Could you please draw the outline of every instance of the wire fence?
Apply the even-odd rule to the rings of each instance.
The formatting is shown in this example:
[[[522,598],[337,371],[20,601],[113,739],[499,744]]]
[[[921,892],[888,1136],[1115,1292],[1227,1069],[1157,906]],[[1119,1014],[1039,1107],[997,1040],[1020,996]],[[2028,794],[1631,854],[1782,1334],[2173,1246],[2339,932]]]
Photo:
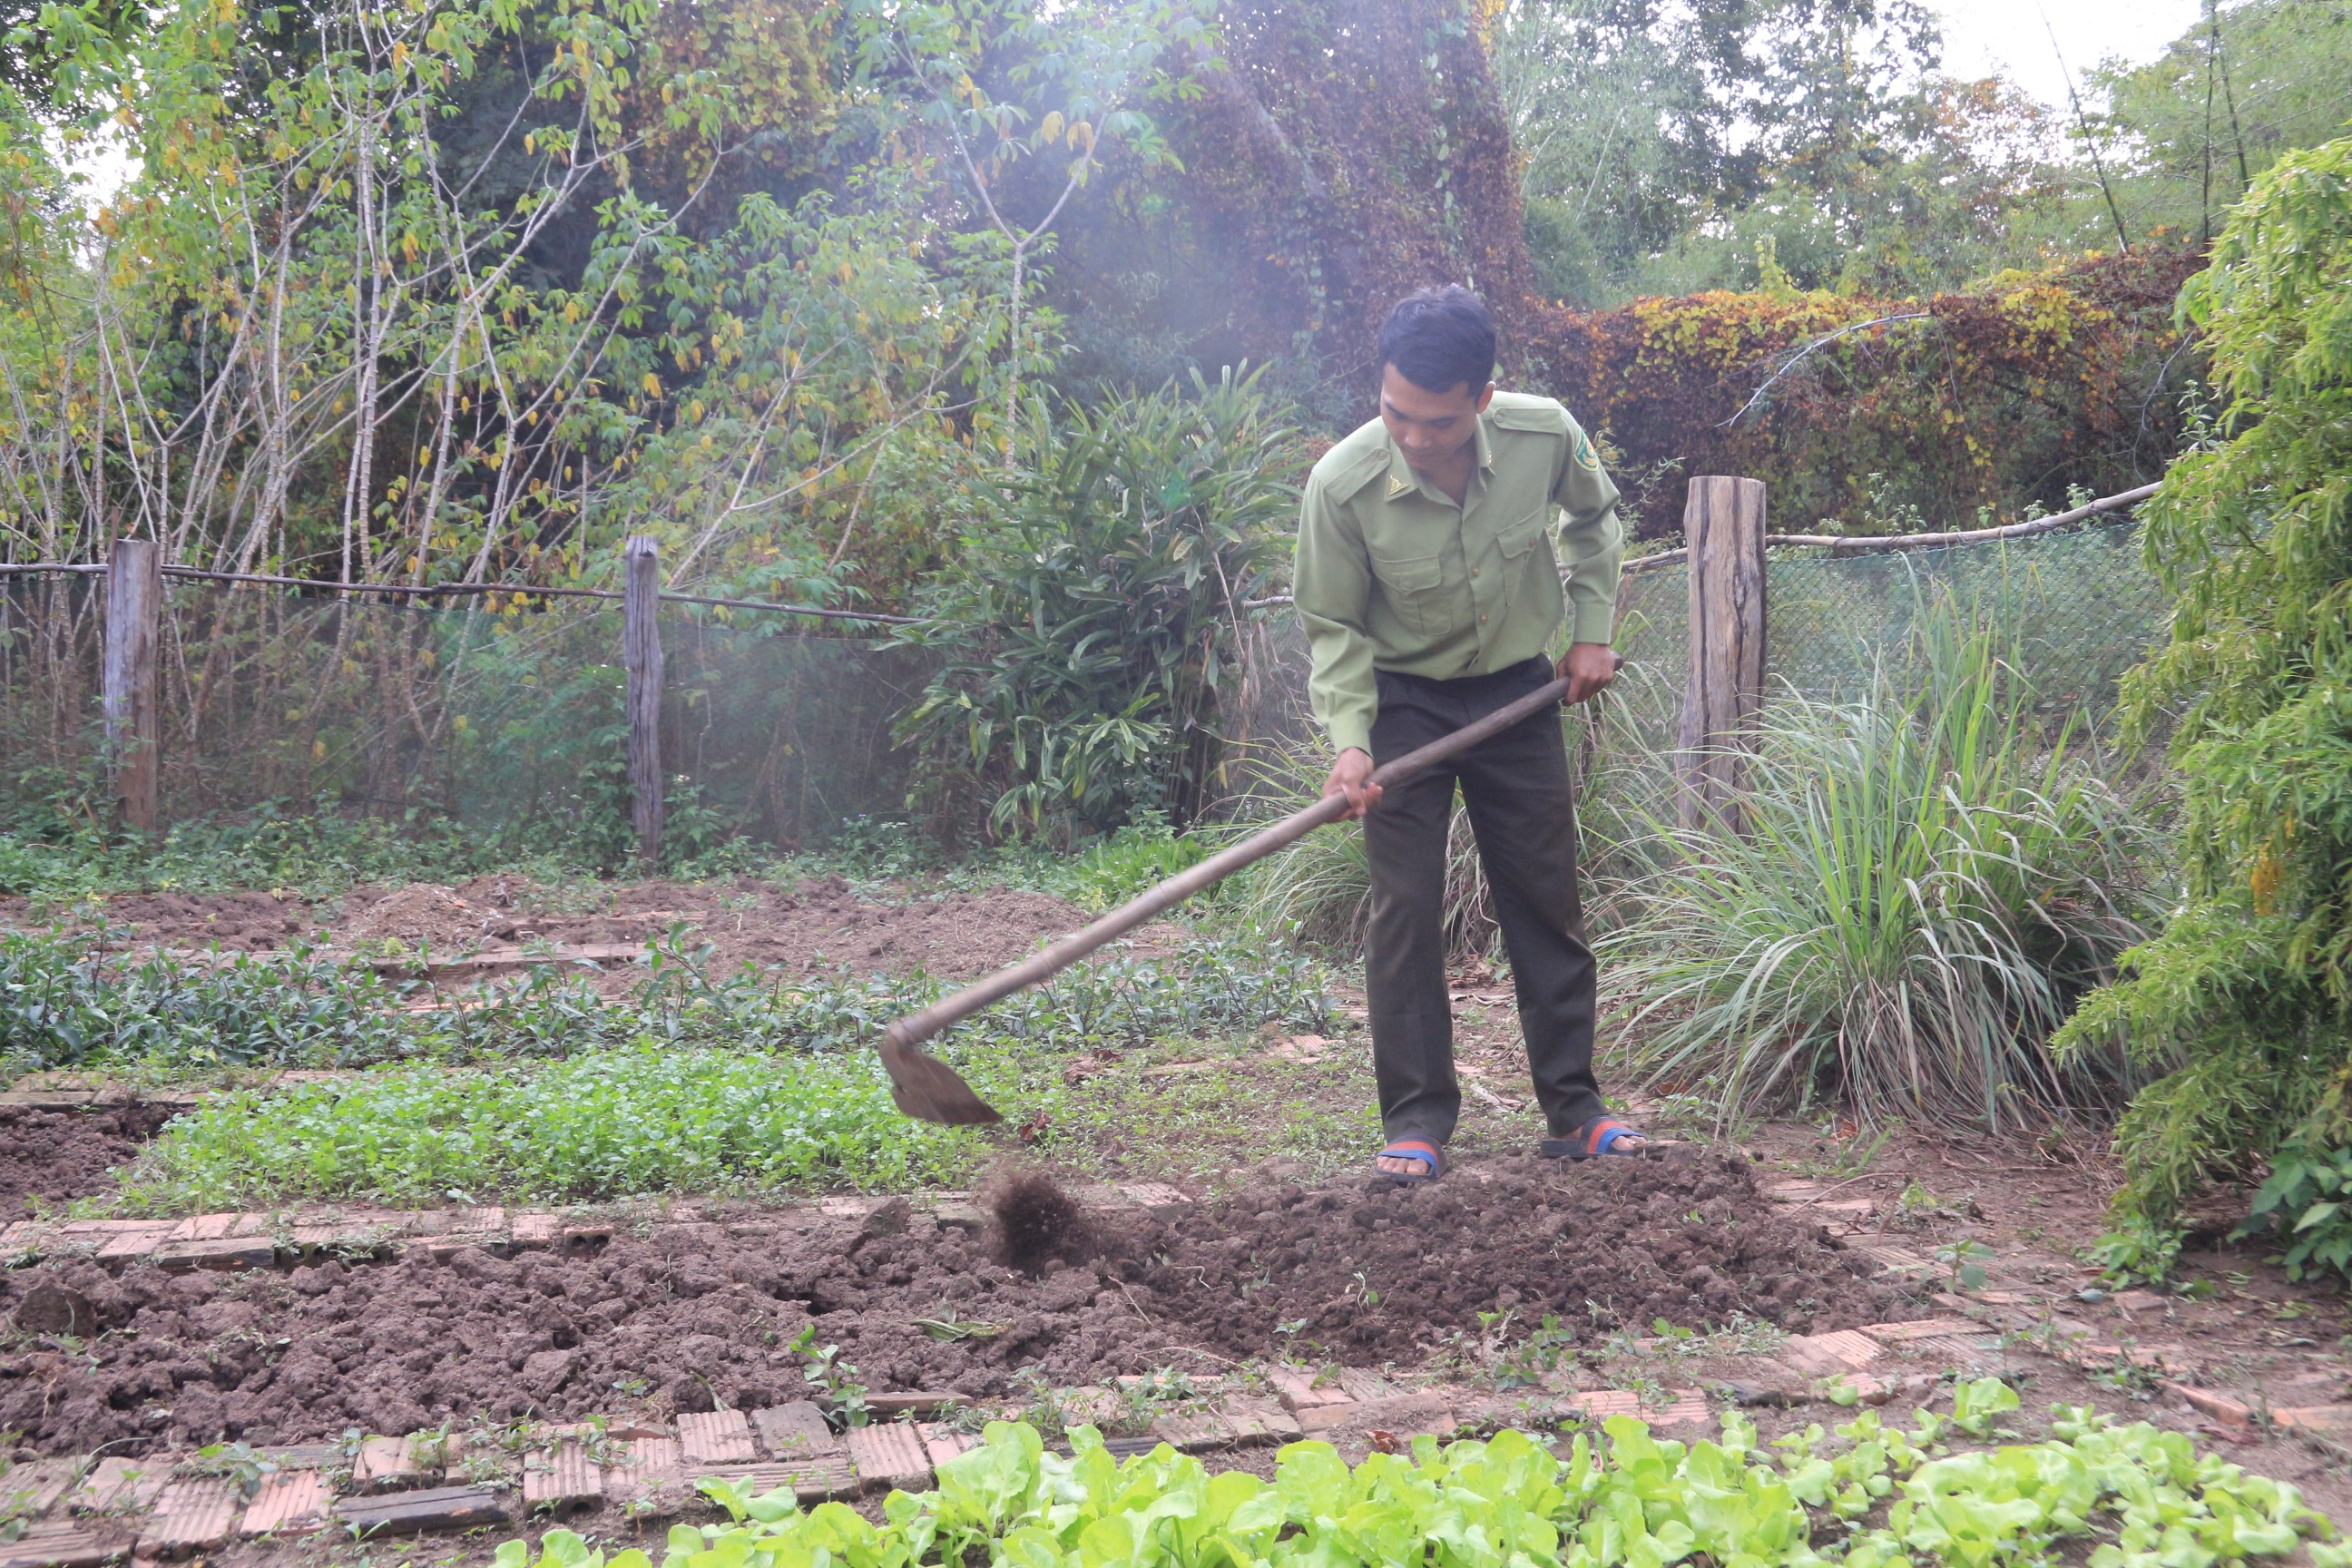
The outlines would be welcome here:
[[[163,822],[247,811],[268,803],[389,815],[416,812],[560,840],[623,833],[627,813],[620,609],[571,600],[527,611],[472,604],[420,606],[174,581],[166,588],[161,630],[158,752]],[[813,634],[771,616],[732,624],[666,615],[663,751],[686,829],[747,833],[777,846],[824,840],[845,818],[900,809],[908,762],[890,743],[890,726],[929,677],[929,655],[863,638]],[[0,821],[89,796],[101,755],[99,715],[105,580],[84,576],[0,580]]]
[[[265,585],[172,580],[165,592],[161,666],[161,817],[168,824],[275,803],[386,815],[416,812],[555,839],[625,836],[627,808],[621,611],[595,600],[565,600],[529,609],[478,600],[419,605],[306,595]],[[929,679],[934,655],[870,637],[808,633],[807,623],[755,615],[727,621],[682,605],[660,623],[666,658],[661,750],[671,775],[672,830],[686,841],[741,831],[777,847],[823,844],[849,819],[903,812],[911,760],[890,742],[892,727]],[[2166,635],[2168,606],[2128,524],[1991,542],[1864,554],[1775,549],[1767,564],[1767,690],[1831,700],[1857,696],[1880,671],[1901,682],[1919,612],[1941,594],[2014,635],[2021,659],[2050,712],[2102,721],[2115,706],[2118,679]],[[103,577],[0,577],[0,824],[97,792]],[[1611,746],[1667,767],[1687,658],[1687,566],[1672,560],[1626,577],[1617,643],[1630,668],[1611,699]],[[1230,741],[1315,744],[1306,702],[1307,648],[1294,615],[1282,610],[1251,631]]]
[[[1767,689],[1834,701],[1858,696],[1882,670],[1899,682],[1916,648],[1912,631],[1922,612],[1945,595],[1973,618],[2013,636],[2018,660],[2045,710],[2100,721],[2115,710],[2120,679],[2168,633],[2169,601],[2142,557],[2139,528],[2126,522],[1980,543],[1846,554],[1778,549],[1767,554],[1765,629]],[[1686,563],[1677,561],[1626,577],[1617,646],[1632,664],[1670,669],[1678,687],[1687,659],[1689,583]]]

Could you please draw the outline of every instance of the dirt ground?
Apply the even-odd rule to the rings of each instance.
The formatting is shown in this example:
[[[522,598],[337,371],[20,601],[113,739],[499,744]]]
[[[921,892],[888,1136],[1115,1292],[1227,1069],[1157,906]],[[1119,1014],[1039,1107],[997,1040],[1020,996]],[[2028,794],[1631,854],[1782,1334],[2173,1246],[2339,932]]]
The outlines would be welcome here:
[[[590,1256],[528,1253],[509,1261],[469,1247],[439,1260],[419,1247],[391,1262],[332,1261],[230,1278],[62,1262],[0,1275],[0,1313],[43,1288],[79,1293],[100,1330],[75,1351],[25,1335],[0,1358],[0,1425],[51,1453],[135,1440],[289,1442],[330,1437],[352,1426],[395,1434],[474,1415],[574,1419],[624,1406],[651,1415],[781,1404],[801,1382],[792,1339],[811,1323],[875,1389],[949,1389],[974,1397],[1005,1395],[1022,1374],[1075,1386],[1171,1367],[1200,1372],[1297,1351],[1358,1365],[1418,1366],[1480,1331],[1482,1313],[1557,1318],[1580,1340],[1664,1321],[1694,1329],[1738,1314],[1803,1331],[1918,1316],[1918,1306],[1813,1226],[1774,1212],[1740,1158],[1687,1152],[1680,1157],[1581,1166],[1509,1161],[1423,1189],[1358,1179],[1202,1205],[1168,1225],[1136,1211],[1088,1211],[1028,1248],[1033,1268],[1011,1268],[1001,1222],[943,1225],[897,1199],[860,1222],[746,1206],[721,1222],[664,1225],[614,1238]]]
[[[716,883],[638,882],[551,889],[515,876],[492,876],[449,887],[421,883],[394,888],[362,887],[316,905],[286,892],[131,894],[85,900],[66,909],[37,908],[23,898],[0,899],[0,928],[121,931],[137,948],[268,953],[302,942],[375,957],[528,959],[560,955],[565,948],[629,946],[667,940],[674,928],[685,927],[679,951],[690,955],[708,946],[710,973],[720,978],[747,964],[805,974],[844,966],[861,973],[904,973],[918,969],[950,979],[982,974],[1024,957],[1041,941],[1075,931],[1090,918],[1073,904],[1044,894],[1003,889],[869,902],[836,876],[784,886],[744,878]],[[1118,951],[1155,952],[1183,935],[1170,925],[1147,926]],[[605,969],[625,981],[632,966],[606,956]]]
[[[109,1170],[124,1163],[169,1119],[169,1110],[137,1103],[85,1110],[50,1110],[17,1105],[0,1105],[0,1226],[33,1214],[40,1209],[110,1189]]]
[[[773,1205],[707,1205],[708,1220],[627,1227],[594,1254],[413,1256],[229,1277],[48,1267],[0,1275],[0,1431],[20,1431],[27,1452],[233,1436],[261,1443],[427,1428],[447,1420],[686,1411],[796,1397],[803,1386],[792,1337],[809,1325],[876,1389],[933,1387],[998,1398],[1033,1379],[1067,1386],[1170,1367],[1198,1373],[1280,1355],[1408,1369],[1455,1363],[1474,1340],[1528,1333],[1555,1313],[1593,1386],[1685,1386],[1734,1373],[1673,1340],[1632,1350],[1657,1320],[1693,1330],[1750,1322],[1810,1332],[1941,1311],[1952,1249],[1976,1244],[1988,1276],[1971,1304],[2007,1312],[2029,1413],[2078,1401],[2189,1429],[2249,1468],[2295,1481],[2340,1511],[2337,1450],[2265,1427],[2253,1439],[2210,1426],[2162,1386],[2165,1375],[2233,1393],[2264,1413],[2352,1402],[2352,1311],[2326,1285],[2285,1280],[2262,1241],[2226,1242],[2245,1193],[2216,1193],[2168,1289],[2112,1291],[2085,1260],[2116,1178],[2095,1128],[1990,1138],[1796,1122],[1717,1127],[1687,1104],[1616,1103],[1685,1149],[1637,1163],[1543,1168],[1522,1157],[1540,1131],[1506,984],[1473,965],[1453,976],[1465,1112],[1446,1183],[1404,1192],[1364,1179],[1370,1079],[1359,1026],[1320,1039],[1185,1042],[1071,1064],[1066,1120],[1024,1152],[1087,1173],[1171,1180],[1213,1200],[1179,1219],[1076,1237],[1034,1272],[1004,1266],[992,1234],[914,1213],[870,1227]],[[1006,893],[871,905],[841,883],[641,884],[574,894],[488,878],[453,889],[362,889],[318,908],[265,894],[109,900],[104,918],[161,945],[267,949],[298,939],[433,951],[643,942],[684,921],[730,963],[979,973],[1086,918],[1057,900]],[[72,1114],[0,1107],[0,1219],[98,1190],[156,1120],[135,1107]],[[47,1281],[87,1294],[103,1331],[71,1344],[5,1326],[24,1291]],[[2160,1368],[2063,1366],[2029,1352],[2051,1331],[2158,1354]],[[1890,1247],[1927,1261],[1908,1276],[1864,1275],[1860,1260]],[[1817,1406],[1757,1413],[1768,1429],[1836,1416]],[[1284,1121],[1311,1129],[1313,1149],[1267,1145]],[[1792,1208],[1765,1192],[1801,1181],[1817,1197]],[[28,922],[30,911],[0,900],[0,924]]]

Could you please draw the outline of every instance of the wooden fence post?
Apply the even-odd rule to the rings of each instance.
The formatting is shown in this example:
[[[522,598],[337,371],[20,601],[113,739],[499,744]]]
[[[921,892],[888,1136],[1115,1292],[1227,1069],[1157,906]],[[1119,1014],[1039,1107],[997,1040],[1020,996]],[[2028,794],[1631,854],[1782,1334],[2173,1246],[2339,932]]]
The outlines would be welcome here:
[[[155,832],[159,814],[159,711],[156,689],[162,584],[158,546],[153,541],[124,538],[113,542],[109,569],[102,655],[102,707],[105,750],[111,786],[124,826],[143,836]]]
[[[1736,752],[1750,745],[1762,704],[1766,618],[1765,562],[1766,487],[1759,481],[1732,477],[1697,477],[1690,479],[1685,510],[1689,591],[1688,671],[1678,728],[1679,826],[1687,831],[1713,822],[1736,828],[1742,770]]]
[[[656,539],[637,534],[627,539],[624,548],[624,651],[628,722],[628,771],[641,869],[649,874],[657,868],[664,815],[664,784],[659,734],[663,661],[656,616],[661,582]]]

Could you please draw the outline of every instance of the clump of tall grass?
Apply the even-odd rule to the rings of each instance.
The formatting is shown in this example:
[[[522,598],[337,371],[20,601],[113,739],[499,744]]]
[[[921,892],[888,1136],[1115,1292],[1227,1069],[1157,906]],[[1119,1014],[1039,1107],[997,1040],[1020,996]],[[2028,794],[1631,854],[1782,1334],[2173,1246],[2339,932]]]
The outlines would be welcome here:
[[[1655,868],[1623,890],[1615,923],[1599,938],[1605,1005],[1624,1035],[1630,1066],[1652,1084],[1708,1089],[1726,1112],[1833,1104],[1866,1119],[1924,1115],[1999,1127],[2118,1100],[2126,1089],[2118,1059],[2053,1061],[2046,1042],[2082,993],[2113,977],[2117,953],[2146,935],[2159,915],[2151,832],[2143,813],[2104,779],[2080,726],[2040,712],[2033,687],[2000,639],[1947,601],[1927,607],[1900,679],[1883,669],[1859,700],[1836,704],[1776,692],[1749,763],[1740,829],[1677,833],[1653,820],[1646,847]]]
[[[1370,912],[1370,870],[1361,822],[1344,822],[1319,828],[1289,848],[1247,868],[1220,895],[1253,926],[1286,933],[1307,945],[1352,954],[1361,948]],[[1316,740],[1261,743],[1240,765],[1245,786],[1223,831],[1236,840],[1315,802],[1331,765],[1330,752]],[[1457,802],[1449,830],[1444,910],[1449,952],[1491,955],[1497,947],[1499,931],[1468,821]]]
[[[1670,760],[1653,743],[1655,736],[1671,733],[1682,668],[1654,662],[1628,666],[1604,695],[1563,713],[1582,837],[1580,858],[1589,925],[1606,924],[1612,894],[1624,879],[1626,844],[1643,837],[1643,813],[1670,785]],[[1289,932],[1310,945],[1351,953],[1360,950],[1370,915],[1370,875],[1360,823],[1344,823],[1319,829],[1292,847],[1247,869],[1221,894],[1261,929]],[[1238,838],[1314,802],[1331,764],[1328,746],[1313,737],[1255,742],[1236,764],[1242,790],[1223,814],[1225,834]],[[1467,816],[1458,798],[1449,826],[1444,910],[1449,953],[1501,960],[1499,929]]]

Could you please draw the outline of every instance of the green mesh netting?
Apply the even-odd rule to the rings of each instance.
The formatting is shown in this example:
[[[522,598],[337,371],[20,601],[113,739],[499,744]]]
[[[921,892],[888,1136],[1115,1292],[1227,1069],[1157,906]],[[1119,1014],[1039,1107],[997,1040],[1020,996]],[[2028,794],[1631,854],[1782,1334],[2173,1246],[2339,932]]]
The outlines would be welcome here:
[[[572,828],[625,816],[619,609],[571,605],[515,614],[476,603],[429,609],[176,581],[169,584],[163,650],[163,805],[167,821],[280,802],[389,813],[431,808],[469,822]],[[760,615],[725,622],[666,616],[664,749],[675,801],[694,802],[704,824],[782,845],[822,842],[846,818],[901,811],[908,760],[890,745],[889,727],[928,679],[930,657]],[[1776,550],[1767,571],[1768,687],[1831,699],[1856,694],[1883,666],[1900,681],[1916,616],[1940,593],[2018,634],[2019,651],[2050,710],[2101,718],[2114,704],[2117,679],[2165,635],[2168,605],[2127,525],[2000,542],[1851,556]],[[0,810],[97,764],[102,578],[0,579]],[[1570,732],[1604,742],[1622,764],[1645,757],[1666,766],[1687,659],[1687,574],[1678,563],[1627,578],[1618,642],[1630,665],[1602,715],[1572,717]],[[1306,709],[1307,648],[1295,616],[1282,612],[1252,632],[1232,740],[1314,745]]]
[[[626,814],[619,609],[574,605],[515,613],[472,605],[425,608],[175,581],[167,586],[161,655],[162,813],[173,822],[275,802],[390,814],[422,808],[487,825],[543,825],[560,833]],[[697,802],[711,823],[782,845],[825,838],[846,817],[900,809],[907,762],[889,743],[890,724],[928,677],[928,655],[805,631],[778,616],[727,626],[679,616],[662,623],[666,664],[663,752],[673,800]],[[103,579],[14,580],[0,589],[0,806],[22,806],[97,767]]]
[[[2047,708],[2102,718],[2114,707],[2119,679],[2167,635],[2169,605],[2160,586],[2141,558],[2138,529],[2125,524],[1986,543],[1837,556],[1816,551],[1775,549],[1767,560],[1767,692],[1783,688],[1825,700],[1855,696],[1882,667],[1899,680],[1917,615],[1942,595],[1990,624],[2014,631],[2020,658]],[[1671,670],[1677,689],[1687,666],[1688,576],[1678,563],[1627,578],[1618,647],[1632,664]]]

